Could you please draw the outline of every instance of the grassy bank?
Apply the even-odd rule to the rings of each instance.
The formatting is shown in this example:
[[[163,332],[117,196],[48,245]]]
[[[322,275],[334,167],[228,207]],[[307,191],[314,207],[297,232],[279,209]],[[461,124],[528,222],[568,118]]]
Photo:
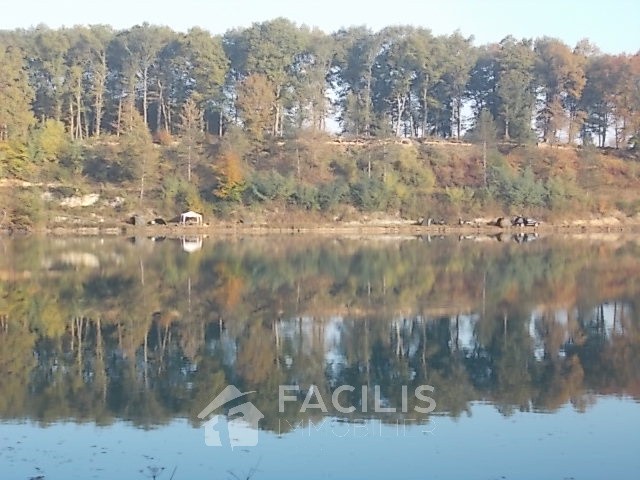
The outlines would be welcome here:
[[[2,227],[38,229],[122,228],[130,217],[174,219],[181,211],[192,209],[203,213],[207,224],[219,228],[357,228],[361,227],[408,228],[422,218],[431,218],[453,228],[461,221],[483,229],[491,219],[521,215],[535,217],[555,227],[629,228],[640,221],[640,170],[637,153],[609,149],[525,146],[502,144],[486,147],[474,144],[400,140],[341,141],[321,135],[248,144],[237,131],[222,142],[212,139],[185,163],[184,145],[169,138],[152,145],[150,152],[140,152],[125,142],[114,138],[74,146],[75,150],[60,152],[55,161],[6,169],[0,184],[0,198],[4,212]],[[75,162],[67,157],[73,153]]]

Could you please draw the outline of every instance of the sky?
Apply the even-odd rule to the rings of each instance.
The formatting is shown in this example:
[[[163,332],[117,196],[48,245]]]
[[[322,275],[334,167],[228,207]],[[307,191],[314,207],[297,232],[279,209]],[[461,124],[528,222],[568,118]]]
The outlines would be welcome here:
[[[231,28],[248,26],[252,23],[283,16],[297,23],[318,27],[327,32],[354,25],[366,25],[375,30],[391,25],[408,24],[429,28],[436,34],[449,34],[459,29],[465,36],[474,35],[476,45],[499,41],[510,33],[518,38],[556,37],[573,46],[581,39],[588,38],[606,53],[637,53],[640,49],[640,0],[349,0],[149,0],[114,0],[102,1],[80,0],[0,0],[0,29],[28,28],[43,23],[53,28],[83,24],[108,24],[120,29],[144,22],[169,26],[178,31],[185,31],[194,26],[200,26],[214,33],[223,33]]]

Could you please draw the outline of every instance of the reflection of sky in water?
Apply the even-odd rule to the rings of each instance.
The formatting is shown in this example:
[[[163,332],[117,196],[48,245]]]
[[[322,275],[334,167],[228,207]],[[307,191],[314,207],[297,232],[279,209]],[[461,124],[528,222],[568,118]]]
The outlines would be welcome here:
[[[340,349],[340,343],[344,319],[340,316],[332,316],[327,321],[322,324],[322,340],[324,347],[324,356],[326,364],[335,372],[340,364],[345,362],[345,358]],[[312,348],[312,343],[316,337],[315,331],[318,327],[317,319],[307,316],[301,317],[278,322],[278,327],[282,336],[291,340],[302,339],[302,343],[301,350],[309,352]],[[292,364],[293,360],[290,356],[286,356],[285,362],[289,368]]]
[[[518,413],[508,417],[501,416],[492,405],[474,404],[471,417],[456,419],[434,416],[428,426],[417,425],[399,428],[374,422],[356,427],[327,419],[316,429],[303,428],[278,438],[277,434],[261,431],[259,447],[228,450],[204,446],[203,432],[180,420],[165,427],[149,430],[137,429],[123,423],[104,428],[87,425],[63,424],[40,428],[34,424],[3,424],[0,428],[0,467],[2,478],[21,479],[42,474],[47,478],[143,479],[148,467],[166,467],[159,479],[168,479],[176,466],[175,480],[224,478],[245,478],[255,466],[255,479],[346,478],[388,479],[395,478],[457,479],[461,478],[576,479],[626,478],[640,467],[637,451],[640,434],[634,427],[640,414],[640,405],[630,400],[602,397],[582,415],[567,405],[554,414]]]
[[[457,343],[457,348],[468,351],[472,351],[476,346],[477,342],[474,334],[476,325],[480,319],[480,315],[459,315],[457,319],[457,326],[456,323],[456,318],[452,317],[450,321],[451,337],[452,339],[450,343]]]
[[[531,314],[528,328],[529,334],[533,340],[534,355],[537,360],[542,360],[545,355],[544,337],[539,326],[545,317],[550,318],[556,324],[565,330],[563,341],[565,343],[571,343],[573,340],[567,331],[570,316],[575,318],[579,314],[575,308],[570,311],[563,309],[548,312],[542,309],[536,309]],[[616,335],[624,335],[623,324],[621,320],[632,310],[631,306],[621,303],[606,303],[593,309],[588,318],[590,317],[590,323],[595,327],[600,321],[602,325],[603,338],[610,339]],[[563,348],[557,353],[561,356],[565,356],[565,352]]]
[[[341,336],[341,331],[343,320],[341,317],[331,317],[326,327],[324,338],[326,352],[325,357],[327,364],[331,367],[335,373],[338,365],[345,362],[346,360],[339,348]]]

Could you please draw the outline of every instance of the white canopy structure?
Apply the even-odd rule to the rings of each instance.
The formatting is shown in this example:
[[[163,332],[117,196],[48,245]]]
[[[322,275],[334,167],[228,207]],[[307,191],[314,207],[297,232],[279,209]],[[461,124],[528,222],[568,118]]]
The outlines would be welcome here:
[[[180,216],[180,223],[184,225],[185,224],[189,221],[194,221],[198,225],[202,225],[203,223],[203,217],[202,215],[192,211],[187,211],[189,212],[182,213]]]

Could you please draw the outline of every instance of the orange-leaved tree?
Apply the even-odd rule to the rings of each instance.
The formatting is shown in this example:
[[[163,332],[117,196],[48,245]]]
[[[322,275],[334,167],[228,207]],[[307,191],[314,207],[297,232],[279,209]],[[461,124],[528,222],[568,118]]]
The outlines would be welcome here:
[[[242,162],[238,153],[231,149],[224,149],[219,155],[214,170],[217,181],[217,186],[213,194],[220,199],[230,201],[240,201],[242,193],[246,186],[244,168],[243,170]]]

